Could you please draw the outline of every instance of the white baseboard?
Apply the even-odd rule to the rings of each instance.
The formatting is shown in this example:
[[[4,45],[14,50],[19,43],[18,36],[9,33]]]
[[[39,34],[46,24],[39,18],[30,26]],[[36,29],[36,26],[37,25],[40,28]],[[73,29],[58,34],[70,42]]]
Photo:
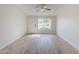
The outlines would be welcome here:
[[[58,36],[68,43],[69,44],[74,48],[77,50],[79,50],[79,48],[75,47],[72,43],[67,40],[62,36],[58,34],[56,35]]]
[[[23,38],[26,34],[22,36],[22,37],[14,39],[8,42],[2,46],[1,45],[0,50],[4,48],[10,44],[14,42],[19,39]]]

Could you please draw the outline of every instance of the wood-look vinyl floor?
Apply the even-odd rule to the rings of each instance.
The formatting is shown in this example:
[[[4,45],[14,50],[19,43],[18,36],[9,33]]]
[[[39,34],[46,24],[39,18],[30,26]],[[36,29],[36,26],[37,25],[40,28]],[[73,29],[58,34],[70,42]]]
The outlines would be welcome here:
[[[79,50],[78,50],[71,45],[63,39],[58,36],[54,34],[55,35],[51,34],[29,34],[31,35],[26,35],[23,37],[19,39],[8,45],[2,49],[0,49],[0,54],[79,54]]]
[[[54,45],[55,36],[49,35],[42,35],[38,34],[36,35],[28,35],[26,40],[27,46],[26,52],[24,53],[28,54],[26,53],[39,54],[53,54],[57,53]]]

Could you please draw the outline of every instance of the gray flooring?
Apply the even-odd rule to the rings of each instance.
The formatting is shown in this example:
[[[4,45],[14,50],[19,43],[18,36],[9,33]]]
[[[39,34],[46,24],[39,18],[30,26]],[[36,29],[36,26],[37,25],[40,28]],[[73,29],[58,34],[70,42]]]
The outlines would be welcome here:
[[[26,52],[25,53],[39,54],[53,54],[57,53],[55,48],[55,44],[54,46],[55,42],[54,44],[55,36],[56,35],[49,35],[41,34],[43,35],[38,34],[34,35],[35,34],[31,35],[28,35],[26,40],[27,46]]]
[[[63,39],[58,36],[54,34],[29,34],[31,35],[26,35],[23,37],[13,42],[2,49],[0,49],[0,54],[75,54],[73,53],[78,54],[79,54],[79,50],[75,48]]]

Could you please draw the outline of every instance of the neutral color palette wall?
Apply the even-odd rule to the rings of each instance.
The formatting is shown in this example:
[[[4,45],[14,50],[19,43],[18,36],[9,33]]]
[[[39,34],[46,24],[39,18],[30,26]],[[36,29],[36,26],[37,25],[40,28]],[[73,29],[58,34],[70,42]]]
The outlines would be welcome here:
[[[79,48],[79,5],[63,5],[61,8],[61,9],[57,17],[57,33],[60,37],[64,39],[68,42],[73,46],[76,48]]]
[[[56,31],[56,17],[54,16],[43,16],[42,17],[46,17],[44,18],[49,17],[51,18],[51,29],[38,29],[38,17],[41,17],[41,16],[28,16],[28,33],[54,33],[55,35]]]
[[[1,48],[5,46],[11,42],[16,40],[17,39],[18,39],[24,35],[25,33],[26,35],[27,25],[27,21],[25,20],[27,20],[25,15],[14,5],[0,5],[0,48]]]

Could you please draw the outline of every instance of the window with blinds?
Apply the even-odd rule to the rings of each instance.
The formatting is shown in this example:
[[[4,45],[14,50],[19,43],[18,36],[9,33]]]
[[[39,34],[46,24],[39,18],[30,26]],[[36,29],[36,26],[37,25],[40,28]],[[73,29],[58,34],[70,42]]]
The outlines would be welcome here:
[[[41,17],[43,18],[38,18],[38,29],[45,29],[43,28],[47,29],[51,29],[51,18],[45,18]]]

